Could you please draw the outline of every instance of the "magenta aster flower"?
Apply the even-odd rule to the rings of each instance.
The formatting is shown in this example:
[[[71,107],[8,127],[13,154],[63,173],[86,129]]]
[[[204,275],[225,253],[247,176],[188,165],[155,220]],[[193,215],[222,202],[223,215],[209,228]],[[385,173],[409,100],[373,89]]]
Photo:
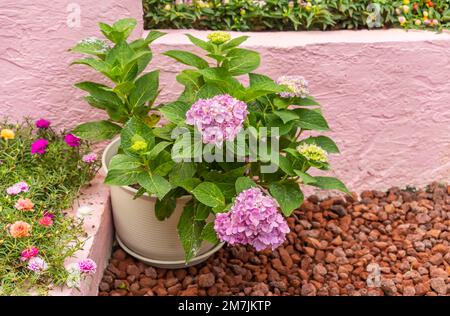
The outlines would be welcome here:
[[[236,244],[251,245],[258,251],[271,247],[273,250],[284,242],[286,234],[290,231],[286,221],[278,211],[278,204],[271,196],[265,195],[260,188],[252,188],[242,192],[237,196],[233,206],[229,212],[217,214],[214,227],[221,241],[231,244]]]
[[[68,146],[72,147],[76,147],[80,146],[80,139],[74,135],[72,134],[67,134],[65,137],[65,141]]]
[[[40,155],[44,154],[49,143],[46,139],[39,139],[32,143],[31,148],[31,153],[34,154],[40,154]]]
[[[38,255],[39,251],[39,249],[38,248],[33,246],[34,247],[31,247],[24,249],[21,253],[20,261],[26,261]]]
[[[97,266],[95,262],[91,259],[86,259],[78,261],[77,266],[79,270],[81,273],[90,274],[94,274],[96,271]]]
[[[96,161],[97,159],[97,154],[95,153],[91,153],[87,154],[82,157],[82,161],[88,164],[90,164]]]
[[[40,272],[44,271],[48,269],[48,266],[44,260],[40,257],[33,257],[29,259],[29,260],[27,268],[32,271],[36,272]]]
[[[12,186],[7,188],[6,191],[8,195],[16,195],[22,192],[27,192],[29,191],[29,187],[27,183],[22,181],[17,183]]]
[[[210,99],[200,99],[192,105],[186,114],[186,123],[195,126],[202,136],[203,143],[208,144],[213,144],[218,146],[222,145],[223,141],[233,141],[242,127],[242,125],[248,114],[246,103],[243,102],[234,98],[226,94],[224,95],[218,95]]]
[[[35,124],[38,129],[45,129],[49,128],[50,124],[50,121],[44,119],[40,119],[38,120],[37,120]]]

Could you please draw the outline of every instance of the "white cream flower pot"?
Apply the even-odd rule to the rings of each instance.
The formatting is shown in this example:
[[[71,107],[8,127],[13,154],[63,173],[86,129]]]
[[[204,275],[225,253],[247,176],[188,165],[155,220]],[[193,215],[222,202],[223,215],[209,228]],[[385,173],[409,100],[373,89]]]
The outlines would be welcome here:
[[[184,252],[178,237],[177,226],[179,219],[186,204],[191,198],[189,195],[180,197],[177,202],[176,208],[171,216],[164,221],[159,221],[155,215],[155,206],[156,198],[148,195],[147,193],[136,199],[133,198],[137,190],[127,186],[111,186],[111,200],[112,210],[117,240],[124,250],[134,257],[144,262],[157,267],[170,268],[179,268],[197,264],[205,260],[223,246],[222,242],[216,245],[206,242],[203,243],[197,255],[186,265],[184,259]],[[106,175],[110,160],[117,152],[120,145],[120,139],[117,138],[107,146],[102,157],[103,170]]]

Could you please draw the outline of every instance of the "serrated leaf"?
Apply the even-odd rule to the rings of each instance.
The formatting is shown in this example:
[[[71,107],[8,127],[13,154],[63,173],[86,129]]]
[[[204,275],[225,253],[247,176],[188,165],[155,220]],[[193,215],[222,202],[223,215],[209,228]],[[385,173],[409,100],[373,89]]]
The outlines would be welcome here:
[[[167,193],[173,188],[168,181],[163,177],[159,175],[150,172],[146,172],[139,175],[138,180],[139,185],[143,186],[150,194],[154,194],[158,197],[161,201]]]
[[[132,185],[137,183],[140,175],[142,174],[143,170],[139,168],[140,169],[115,169],[109,170],[107,175],[105,179],[105,183],[111,185],[118,185],[123,186]]]
[[[314,137],[310,137],[301,141],[300,143],[315,144],[319,146],[329,153],[340,153],[340,152],[336,144],[331,138],[324,136],[318,136]]]
[[[329,130],[329,127],[325,119],[321,114],[316,111],[305,109],[294,109],[293,111],[298,115],[299,119],[300,120],[296,122],[296,125],[302,128],[310,130]]]
[[[215,184],[211,182],[201,182],[192,192],[192,193],[198,201],[208,206],[212,207],[216,207],[225,204],[225,199],[219,187]]]
[[[286,217],[290,216],[292,212],[302,204],[304,197],[302,192],[299,187],[298,183],[271,183],[269,186],[269,190],[271,194],[277,201],[283,213]]]
[[[304,184],[311,184],[316,183],[316,179],[312,176],[299,170],[294,170],[295,174],[298,175]]]
[[[145,104],[147,102],[155,99],[157,95],[158,91],[159,83],[159,71],[157,70],[148,73],[144,75],[137,79],[135,83],[135,88],[131,92],[129,98],[131,107],[134,107]]]
[[[182,123],[180,122],[185,122],[186,118],[186,112],[190,109],[190,105],[186,103],[178,101],[174,101],[176,102],[169,103],[159,108],[160,112],[162,112],[165,118],[171,122],[177,124]]]
[[[120,170],[133,169],[137,169],[142,166],[142,163],[139,158],[123,154],[116,154],[111,160],[108,166],[107,166],[109,170],[113,170],[115,169]]]
[[[313,178],[316,180],[315,182],[310,184],[310,185],[318,187],[322,189],[331,190],[336,189],[334,190],[339,190],[345,193],[350,194],[349,190],[348,190],[343,182],[336,178],[332,177],[324,177],[318,176]]]
[[[201,234],[200,238],[209,242],[215,244],[219,242],[219,240],[216,233],[214,229],[214,224],[215,223],[211,222],[205,225],[201,233]]]
[[[259,67],[260,61],[260,57],[258,53],[250,50],[239,48],[235,48],[230,50],[227,54],[228,59],[222,65],[234,76],[242,75],[253,71]]]
[[[196,256],[199,249],[201,245],[201,233],[204,225],[204,221],[195,221],[195,211],[192,203],[189,203],[184,209],[177,226],[179,237],[185,252],[185,260],[187,264],[192,258]]]
[[[200,57],[192,53],[186,51],[174,50],[170,50],[163,53],[163,54],[172,58],[186,65],[195,67],[199,69],[203,69],[209,67],[209,65],[207,61]]]
[[[291,121],[296,120],[299,118],[297,114],[295,112],[288,110],[278,110],[274,111],[274,114],[278,116],[283,122],[285,124]]]
[[[97,141],[110,140],[115,136],[119,134],[122,129],[122,127],[115,124],[109,121],[100,121],[88,122],[80,125],[75,128],[72,132],[74,134],[79,138],[91,141]]]
[[[238,194],[245,190],[249,189],[253,187],[256,187],[257,185],[254,181],[247,177],[240,177],[236,179],[235,186],[236,194]]]

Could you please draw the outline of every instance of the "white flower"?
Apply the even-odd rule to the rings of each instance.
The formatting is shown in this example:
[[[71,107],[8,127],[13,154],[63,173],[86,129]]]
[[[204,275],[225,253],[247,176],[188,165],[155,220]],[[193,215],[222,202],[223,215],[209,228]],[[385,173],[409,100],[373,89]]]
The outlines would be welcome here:
[[[66,268],[69,274],[67,279],[66,282],[67,287],[72,288],[79,288],[81,283],[81,274],[79,269],[77,263],[72,263],[66,266]]]
[[[92,215],[93,211],[94,211],[92,207],[85,205],[80,207],[79,207],[77,211],[77,217],[81,218],[86,217]]]

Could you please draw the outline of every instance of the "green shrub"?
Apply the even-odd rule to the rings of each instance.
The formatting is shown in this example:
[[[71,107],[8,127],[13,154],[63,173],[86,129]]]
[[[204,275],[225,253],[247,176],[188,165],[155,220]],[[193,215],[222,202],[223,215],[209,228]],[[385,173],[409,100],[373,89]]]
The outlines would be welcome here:
[[[435,1],[423,0],[417,1],[403,0],[399,1],[381,0],[301,0],[297,1],[277,0],[227,0],[197,1],[143,0],[145,15],[145,26],[147,30],[156,28],[165,29],[184,29],[188,28],[197,29],[244,31],[291,30],[321,30],[399,27],[424,29],[425,28],[438,29],[447,28],[450,24],[450,5],[448,1],[442,0]]]

